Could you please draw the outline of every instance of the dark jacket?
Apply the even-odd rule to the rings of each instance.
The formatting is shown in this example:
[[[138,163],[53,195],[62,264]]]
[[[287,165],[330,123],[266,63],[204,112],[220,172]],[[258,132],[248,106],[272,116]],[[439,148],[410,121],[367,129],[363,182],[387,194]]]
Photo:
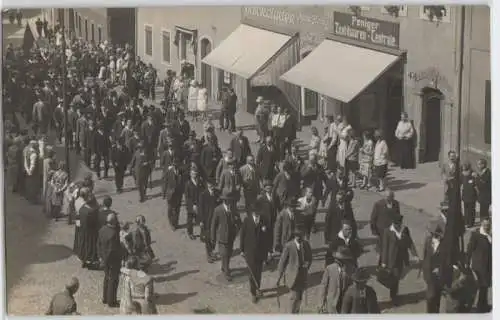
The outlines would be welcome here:
[[[64,290],[63,292],[58,293],[54,295],[51,301],[48,309],[45,315],[55,315],[53,316],[69,315],[73,314],[77,312],[77,305],[75,300],[68,290]]]
[[[241,141],[240,143],[240,138],[236,137],[233,138],[230,142],[229,150],[233,151],[233,156],[240,167],[246,163],[246,157],[252,154],[251,151],[249,142],[247,137],[243,136],[241,137]]]
[[[175,200],[179,200],[182,196],[184,184],[182,175],[180,169],[178,168],[174,171],[173,167],[171,167],[167,170],[166,174],[164,184],[165,182],[166,199],[169,201]]]
[[[97,246],[99,258],[106,264],[119,263],[121,262],[121,248],[119,236],[119,232],[118,228],[110,225],[105,225],[99,230],[98,239],[98,246]]]
[[[354,258],[354,262],[357,262],[357,260],[361,255],[363,251],[362,247],[359,241],[352,236],[347,245],[346,241],[337,234],[331,241],[328,246],[327,250],[325,254],[325,265],[328,265],[334,262],[333,255],[337,250],[340,246],[346,247],[350,250],[351,254]]]
[[[381,263],[385,264],[387,268],[392,270],[395,269],[401,271],[403,267],[408,266],[410,261],[409,260],[409,250],[413,245],[413,241],[411,237],[410,232],[408,228],[403,226],[402,234],[401,239],[398,239],[393,231],[392,232],[389,228],[385,229],[382,239],[381,256]]]
[[[264,145],[259,148],[257,155],[256,162],[257,167],[260,172],[260,176],[265,179],[273,179],[275,174],[275,167],[279,160],[278,154],[273,146],[269,151],[268,146]]]
[[[478,189],[478,202],[482,204],[491,204],[492,194],[491,176],[491,172],[488,168],[482,173],[478,173],[476,180],[476,184]]]
[[[270,251],[272,238],[272,231],[270,227],[270,224],[266,217],[260,216],[258,225],[256,225],[252,215],[248,215],[244,220],[241,228],[240,237],[240,248],[248,262],[263,262],[267,257],[267,253]]]
[[[341,314],[379,314],[380,312],[376,293],[373,288],[369,286],[365,286],[365,295],[366,296],[362,297],[358,288],[353,284],[348,288],[344,294],[342,301]]]
[[[371,230],[373,235],[378,236],[382,236],[385,229],[389,227],[392,224],[394,217],[400,214],[400,209],[399,202],[393,199],[393,206],[389,209],[387,206],[387,202],[385,199],[381,199],[374,204],[373,209],[371,214],[370,223]]]
[[[239,217],[236,212],[227,212],[222,203],[215,209],[211,226],[211,240],[213,241],[217,240],[217,242],[230,245],[233,244],[241,225],[241,221]]]
[[[472,232],[466,251],[467,257],[472,269],[476,274],[478,278],[478,282],[479,286],[490,287],[492,283],[492,245],[488,238],[484,235],[479,232]]]
[[[220,202],[218,193],[215,189],[212,196],[208,190],[204,190],[204,191],[200,193],[198,203],[198,221],[203,223],[207,229],[211,227],[212,220],[215,208],[220,205]]]
[[[193,179],[189,178],[185,185],[184,194],[186,205],[186,210],[190,213],[197,213],[193,210],[195,209],[192,207],[196,205],[198,210],[200,210],[198,203],[200,195],[203,192],[204,188],[203,183],[202,185],[201,179],[198,178],[197,184],[195,185],[192,180]]]

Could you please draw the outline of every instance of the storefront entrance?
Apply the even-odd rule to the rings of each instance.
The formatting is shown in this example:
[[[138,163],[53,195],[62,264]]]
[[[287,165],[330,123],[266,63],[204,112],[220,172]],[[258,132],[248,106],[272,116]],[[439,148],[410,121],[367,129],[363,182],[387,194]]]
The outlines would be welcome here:
[[[440,156],[442,136],[441,127],[441,103],[443,96],[440,91],[432,88],[424,88],[422,91],[422,116],[423,142],[421,146],[421,162],[431,162],[438,161]]]
[[[207,93],[210,98],[212,95],[212,70],[211,66],[205,63],[201,63],[201,80],[203,87],[207,88]],[[201,60],[207,56],[212,50],[212,46],[209,40],[205,38],[201,41],[201,49],[200,47]]]

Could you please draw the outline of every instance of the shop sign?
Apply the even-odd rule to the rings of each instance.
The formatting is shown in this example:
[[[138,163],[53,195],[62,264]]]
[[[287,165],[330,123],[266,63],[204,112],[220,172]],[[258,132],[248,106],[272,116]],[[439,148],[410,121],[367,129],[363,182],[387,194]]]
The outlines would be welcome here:
[[[399,24],[387,21],[386,21],[338,12],[334,12],[334,28],[333,33],[337,36],[347,38],[366,43],[392,48],[399,48]]]
[[[325,30],[331,29],[333,17],[324,15],[319,15],[298,11],[290,11],[273,7],[267,7],[244,7],[244,17],[254,17],[268,20],[274,24],[291,25],[298,27],[302,25],[315,26],[319,27]]]

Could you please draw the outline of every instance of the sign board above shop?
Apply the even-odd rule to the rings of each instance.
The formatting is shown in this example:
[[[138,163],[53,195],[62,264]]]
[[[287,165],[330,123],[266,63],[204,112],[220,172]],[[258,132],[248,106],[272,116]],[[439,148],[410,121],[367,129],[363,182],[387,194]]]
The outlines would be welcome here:
[[[376,45],[393,48],[399,48],[399,24],[381,20],[338,12],[334,12],[334,26],[333,33],[338,36]]]
[[[323,36],[319,39],[332,35],[364,43],[395,49],[399,49],[399,35],[400,29],[398,23],[371,18],[363,16],[357,16],[347,13],[334,11],[327,7],[319,6],[280,7],[252,6],[248,6],[243,8],[243,17],[264,26],[284,26],[296,32],[312,34],[313,33],[321,33]]]

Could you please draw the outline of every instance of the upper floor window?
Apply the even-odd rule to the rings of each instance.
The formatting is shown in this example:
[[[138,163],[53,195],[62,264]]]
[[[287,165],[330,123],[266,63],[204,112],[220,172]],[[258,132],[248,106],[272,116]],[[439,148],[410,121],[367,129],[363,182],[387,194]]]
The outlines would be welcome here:
[[[152,27],[150,26],[145,26],[145,54],[149,56],[152,56],[153,54],[153,39],[152,32],[153,34]]]

